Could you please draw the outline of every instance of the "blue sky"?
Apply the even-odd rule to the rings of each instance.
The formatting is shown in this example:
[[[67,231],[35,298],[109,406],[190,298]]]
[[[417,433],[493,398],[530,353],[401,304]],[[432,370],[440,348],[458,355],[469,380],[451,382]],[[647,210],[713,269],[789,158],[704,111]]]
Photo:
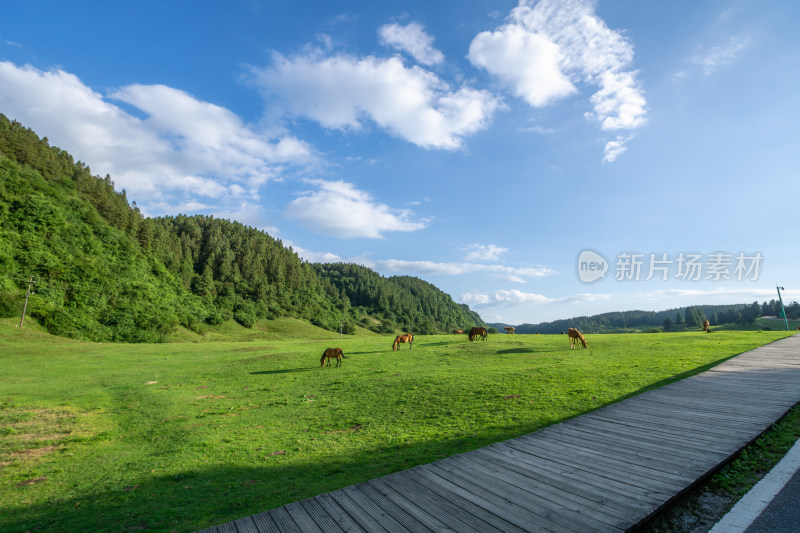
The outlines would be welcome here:
[[[301,2],[251,0],[227,2],[5,2],[0,27],[0,110],[113,180],[147,216],[203,213],[238,221],[268,231],[310,261],[344,261],[364,264],[384,275],[407,274],[426,279],[492,322],[533,323],[602,312],[775,299],[779,283],[786,301],[800,300],[797,200],[800,196],[800,97],[800,3],[793,0],[764,2],[507,1]],[[606,275],[594,280],[589,262]]]

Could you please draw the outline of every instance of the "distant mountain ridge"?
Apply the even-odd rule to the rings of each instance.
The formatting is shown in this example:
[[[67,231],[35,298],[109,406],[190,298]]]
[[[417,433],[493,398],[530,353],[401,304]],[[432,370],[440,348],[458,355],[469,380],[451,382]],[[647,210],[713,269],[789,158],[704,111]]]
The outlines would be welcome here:
[[[645,311],[637,310],[621,312],[609,312],[591,316],[581,316],[534,324],[526,323],[518,325],[499,323],[488,324],[500,331],[507,326],[514,326],[516,333],[527,333],[558,334],[573,326],[585,333],[607,333],[658,328],[667,329],[670,322],[677,328],[683,324],[692,327],[699,327],[704,319],[708,319],[712,326],[723,324],[742,324],[751,323],[761,316],[777,316],[780,312],[778,301],[773,300],[761,303],[721,305],[703,305],[669,309],[662,311]],[[800,304],[792,301],[786,308],[786,314],[789,319],[800,319]]]
[[[418,333],[437,333],[484,323],[476,313],[425,281],[408,276],[383,277],[365,267],[354,265],[314,265],[302,260],[293,250],[265,232],[234,222],[203,215],[148,218],[127,201],[125,191],[116,191],[112,179],[93,176],[89,167],[22,125],[0,114],[0,317],[19,316],[30,276],[35,280],[27,311],[53,334],[98,341],[161,342],[179,325],[201,334],[231,318],[248,328],[258,320],[281,317],[301,318],[325,329],[353,333],[357,324],[379,332],[402,330]]]

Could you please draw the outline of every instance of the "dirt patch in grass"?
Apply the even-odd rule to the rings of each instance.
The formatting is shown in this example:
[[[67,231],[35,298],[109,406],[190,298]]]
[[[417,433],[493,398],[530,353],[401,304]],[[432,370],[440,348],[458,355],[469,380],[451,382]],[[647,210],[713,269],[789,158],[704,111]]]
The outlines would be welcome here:
[[[86,419],[87,413],[79,413],[63,410],[17,407],[9,402],[3,404],[0,413],[0,465],[8,466],[15,462],[30,463],[64,448],[69,440],[86,438],[89,434],[83,427],[82,421]]]

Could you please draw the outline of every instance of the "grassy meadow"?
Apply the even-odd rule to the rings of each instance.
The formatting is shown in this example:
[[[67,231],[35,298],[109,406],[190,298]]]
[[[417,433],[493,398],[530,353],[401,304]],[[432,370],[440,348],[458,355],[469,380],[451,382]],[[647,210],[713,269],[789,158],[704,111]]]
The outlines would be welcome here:
[[[193,531],[530,432],[624,398],[704,370],[736,354],[786,336],[787,332],[732,331],[611,335],[587,335],[588,349],[570,351],[566,335],[490,335],[488,341],[469,343],[463,335],[418,336],[411,351],[407,345],[392,353],[392,337],[363,332],[343,339],[302,322],[285,319],[262,324],[250,331],[231,327],[210,336],[214,342],[199,342],[191,332],[177,332],[169,344],[102,344],[54,338],[32,327],[20,330],[13,320],[0,320],[0,531]],[[320,368],[320,355],[330,346],[340,346],[348,357],[340,368]]]

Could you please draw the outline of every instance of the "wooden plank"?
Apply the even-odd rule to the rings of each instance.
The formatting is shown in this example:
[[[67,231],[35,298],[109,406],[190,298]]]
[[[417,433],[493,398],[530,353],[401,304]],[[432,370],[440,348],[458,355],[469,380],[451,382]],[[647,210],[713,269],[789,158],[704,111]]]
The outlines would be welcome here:
[[[436,508],[445,510],[451,515],[468,522],[478,528],[483,533],[494,531],[504,533],[520,533],[524,532],[511,523],[464,498],[442,486],[434,486],[421,470],[417,467],[409,471],[409,475],[400,478],[401,486],[405,492],[417,494],[434,504]]]
[[[251,517],[253,521],[256,525],[258,529],[259,533],[280,533],[280,530],[271,517],[269,511],[259,513]]]
[[[283,533],[303,533],[303,531],[293,520],[289,512],[287,511],[286,506],[271,509],[270,516],[274,521],[279,531]]]
[[[399,531],[399,525],[395,524],[384,525],[384,521],[382,517],[378,515],[374,516],[370,514],[368,509],[364,509],[355,502],[344,489],[340,489],[331,494],[335,496],[335,500],[338,505],[347,512],[348,516],[352,518],[363,529],[370,532],[378,532]]]
[[[606,471],[616,474],[619,479],[623,479],[632,484],[652,484],[663,489],[680,490],[685,486],[686,477],[665,472],[645,465],[636,464],[626,457],[614,456],[606,456],[596,451],[581,445],[540,439],[530,439],[520,438],[517,442],[525,446],[536,446],[556,452],[568,453],[570,457],[583,460],[586,464],[595,465],[599,468],[604,467]]]
[[[609,465],[607,461],[596,460],[595,458],[573,453],[551,443],[515,439],[504,443],[509,447],[547,459],[555,461],[580,471],[595,474],[602,477],[631,487],[631,491],[647,496],[655,496],[659,499],[666,495],[674,493],[675,487],[658,479],[645,475],[641,472],[632,472],[621,469],[619,464],[613,464]]]
[[[300,502],[292,502],[282,507],[290,514],[290,515],[297,526],[305,533],[323,533],[322,531],[313,519],[307,512]]]
[[[572,458],[580,458],[590,462],[605,465],[612,471],[628,472],[634,477],[640,476],[654,481],[658,481],[670,486],[680,485],[685,482],[686,476],[669,472],[660,469],[655,466],[651,466],[622,450],[605,449],[601,451],[593,449],[585,443],[553,434],[546,438],[522,438],[518,441],[525,445],[535,445],[555,452],[566,453]]]
[[[493,475],[500,475],[513,485],[533,495],[539,501],[551,503],[546,506],[557,511],[568,510],[580,520],[582,516],[590,517],[592,525],[600,522],[612,528],[621,530],[630,517],[630,513],[623,512],[596,495],[575,486],[565,489],[563,484],[553,478],[549,478],[529,469],[522,468],[517,464],[513,464],[497,459],[487,460],[476,454],[466,454],[463,458],[478,465],[484,470]]]
[[[655,455],[648,457],[635,453],[632,449],[615,446],[609,446],[568,435],[549,432],[546,440],[551,443],[569,448],[577,453],[600,460],[614,462],[620,466],[627,465],[628,469],[639,471],[646,475],[672,483],[682,483],[691,478],[690,474],[683,472],[677,467],[680,463],[674,461],[657,459]]]
[[[442,509],[437,509],[433,512],[429,511],[430,507],[430,501],[420,500],[414,492],[407,492],[394,488],[403,485],[403,475],[394,475],[374,480],[369,484],[382,494],[389,500],[400,507],[411,516],[432,531],[452,533],[464,532],[475,533],[482,533],[465,522],[461,522],[458,516],[452,515]]]
[[[494,467],[500,467],[528,479],[531,485],[538,485],[558,498],[564,498],[578,503],[582,503],[593,509],[598,509],[616,519],[627,519],[641,512],[641,507],[631,504],[627,498],[621,497],[617,498],[606,491],[587,483],[583,483],[557,475],[545,468],[538,468],[530,463],[513,460],[507,456],[500,453],[484,453],[469,454],[469,459],[485,463]]]
[[[524,452],[501,443],[490,446],[486,449],[476,450],[477,454],[486,453],[491,457],[504,458],[508,460],[525,464],[537,469],[559,477],[574,486],[581,487],[589,487],[604,494],[608,497],[640,511],[651,507],[661,501],[661,495],[644,488],[631,485],[609,477],[604,477],[601,472],[582,469],[581,465],[569,461],[561,462],[545,453],[543,456],[535,455],[535,449]]]
[[[759,420],[728,415],[707,414],[703,413],[696,409],[689,408],[678,410],[656,402],[648,402],[645,399],[625,404],[618,409],[625,412],[633,412],[646,414],[672,420],[689,422],[704,425],[712,424],[726,430],[731,427],[735,428],[739,427],[748,429],[742,429],[743,433],[749,433],[749,428],[763,425],[763,418]]]
[[[539,501],[533,501],[524,497],[522,493],[505,480],[487,475],[479,470],[463,464],[456,464],[456,461],[444,460],[426,466],[455,483],[488,500],[492,501],[510,513],[524,520],[532,530],[544,530],[558,532],[584,532],[589,533],[596,530],[596,525],[594,528],[578,522],[566,520],[564,515],[554,512],[546,507]]]
[[[501,495],[508,497],[518,497],[526,508],[564,527],[568,526],[574,529],[580,527],[590,531],[599,529],[619,530],[618,520],[604,513],[594,513],[591,509],[581,508],[572,501],[563,498],[547,486],[531,483],[531,479],[521,476],[512,470],[491,463],[473,459],[473,454],[460,455],[456,468],[471,477],[478,483],[494,492],[493,487],[497,486],[502,490]]]
[[[756,407],[752,404],[732,404],[729,397],[722,397],[716,398],[706,394],[702,394],[690,395],[683,392],[680,395],[660,392],[660,388],[658,391],[651,391],[650,393],[636,397],[639,401],[652,402],[656,402],[666,405],[679,407],[688,406],[696,406],[705,412],[714,413],[725,413],[729,412],[745,414],[754,417],[763,417],[772,413],[773,407]]]
[[[694,423],[686,421],[658,415],[651,415],[628,406],[624,406],[611,412],[602,413],[607,417],[612,417],[630,420],[637,420],[651,424],[656,427],[680,430],[688,430],[688,432],[715,438],[726,438],[733,437],[746,438],[750,436],[752,432],[738,430],[734,428],[727,427],[723,429],[706,424],[698,423]]]
[[[246,518],[239,519],[233,522],[235,529],[236,533],[259,533],[259,530],[252,517],[244,517]]]
[[[436,468],[437,462],[420,467],[420,473],[428,479],[431,484],[441,486],[480,507],[510,523],[524,531],[530,531],[533,523],[524,513],[517,512],[514,508],[509,506],[507,501],[491,493],[481,494],[473,484],[464,482],[457,477],[450,476],[446,471]],[[553,532],[555,530],[540,525],[540,531]]]
[[[616,424],[622,426],[633,428],[652,436],[676,439],[683,439],[686,443],[690,442],[699,447],[707,447],[730,454],[731,446],[722,441],[718,435],[712,435],[700,434],[696,432],[678,427],[671,427],[661,424],[654,426],[651,421],[643,421],[641,418],[617,416],[612,410],[604,413],[596,412],[584,416],[587,422],[600,421],[604,423]]]
[[[587,431],[610,436],[626,441],[641,442],[661,446],[680,451],[689,456],[703,456],[708,453],[726,453],[726,449],[719,446],[717,439],[703,438],[695,438],[696,434],[690,434],[690,439],[684,434],[634,422],[628,422],[609,417],[585,415],[587,416],[571,420],[567,427],[583,431]]]
[[[339,523],[316,498],[309,498],[299,502],[318,527],[326,533],[335,533],[348,531],[340,526]]]
[[[366,515],[379,522],[383,528],[390,532],[403,533],[407,531],[404,526],[388,513],[363,494],[362,489],[363,483],[358,485],[344,488],[340,490],[361,508]],[[363,517],[359,516],[358,520],[360,523]]]
[[[436,528],[432,526],[432,521],[428,519],[421,520],[422,515],[415,516],[408,508],[412,506],[400,506],[389,498],[386,495],[379,487],[381,486],[379,480],[374,480],[359,484],[359,491],[364,497],[368,498],[378,507],[388,514],[403,527],[403,530],[413,533],[426,533]]]
[[[643,453],[647,457],[653,455],[660,458],[673,457],[682,463],[687,460],[691,464],[707,462],[710,456],[715,456],[721,459],[724,458],[724,454],[712,452],[702,452],[689,450],[683,446],[654,439],[624,437],[604,429],[581,427],[573,424],[557,428],[561,432],[581,438],[586,438],[604,445],[628,448],[636,453]]]
[[[323,494],[314,498],[315,503],[319,505],[339,526],[343,531],[350,532],[366,532],[367,530],[360,526],[337,502],[334,496],[338,492]]]

